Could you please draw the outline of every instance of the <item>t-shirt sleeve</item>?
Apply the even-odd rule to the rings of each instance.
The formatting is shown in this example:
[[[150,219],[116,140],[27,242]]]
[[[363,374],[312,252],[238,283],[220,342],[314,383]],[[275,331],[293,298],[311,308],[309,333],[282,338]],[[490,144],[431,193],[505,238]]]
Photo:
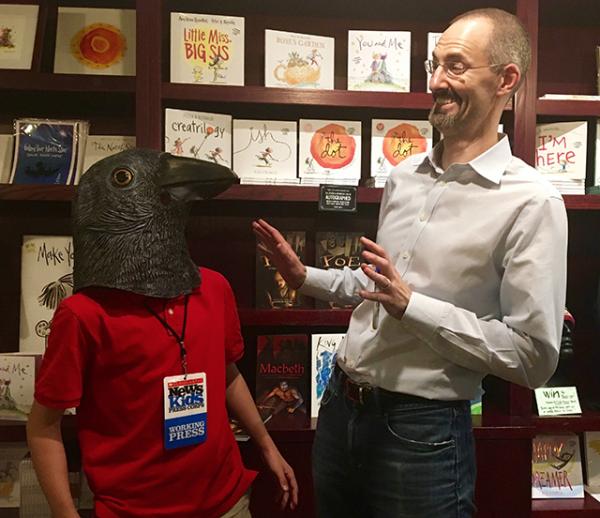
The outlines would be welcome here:
[[[80,322],[75,314],[62,303],[57,309],[52,320],[51,329],[48,339],[48,345],[36,380],[34,397],[37,402],[44,406],[57,409],[65,409],[79,406],[82,394],[83,381],[86,362],[85,355],[87,349]]]
[[[225,356],[227,364],[238,361],[243,356],[244,350],[244,344],[241,332],[236,300],[230,285],[226,281],[224,302],[225,326]]]

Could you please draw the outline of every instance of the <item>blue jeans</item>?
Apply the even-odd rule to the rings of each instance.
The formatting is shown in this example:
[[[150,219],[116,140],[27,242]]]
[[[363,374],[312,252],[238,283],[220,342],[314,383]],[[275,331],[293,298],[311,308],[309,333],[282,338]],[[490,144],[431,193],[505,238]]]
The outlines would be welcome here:
[[[337,367],[322,398],[313,450],[313,472],[318,518],[468,518],[474,514],[475,456],[469,402],[432,401],[412,396],[405,396],[375,389],[362,403],[353,401],[346,396],[341,371]]]

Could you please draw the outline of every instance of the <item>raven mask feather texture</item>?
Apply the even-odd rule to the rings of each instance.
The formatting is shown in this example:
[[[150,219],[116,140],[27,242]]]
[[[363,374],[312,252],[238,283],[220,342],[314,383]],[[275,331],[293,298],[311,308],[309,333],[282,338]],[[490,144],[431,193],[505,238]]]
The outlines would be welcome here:
[[[96,163],[82,176],[73,205],[74,239],[74,291],[91,286],[114,288],[154,297],[169,298],[189,293],[200,283],[198,269],[190,257],[185,237],[189,200],[211,198],[239,181],[235,174],[226,167],[186,157],[178,157],[154,150],[132,149],[108,157]]]

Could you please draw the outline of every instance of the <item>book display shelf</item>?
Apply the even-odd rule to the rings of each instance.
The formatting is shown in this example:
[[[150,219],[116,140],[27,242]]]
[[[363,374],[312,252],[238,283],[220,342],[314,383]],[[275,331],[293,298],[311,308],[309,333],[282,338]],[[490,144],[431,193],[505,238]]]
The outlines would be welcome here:
[[[422,63],[427,57],[427,32],[441,32],[455,15],[476,7],[495,6],[518,14],[532,36],[533,61],[526,83],[501,118],[515,154],[529,163],[534,163],[536,121],[588,120],[591,134],[600,115],[600,101],[539,100],[544,93],[597,94],[594,50],[600,30],[600,11],[595,0],[458,0],[454,2],[423,0],[356,2],[306,0],[301,14],[287,2],[227,0],[200,2],[189,0],[97,0],[93,7],[136,8],[137,28],[136,77],[52,74],[58,6],[90,6],[90,2],[71,0],[3,0],[3,3],[32,3],[40,6],[32,70],[0,70],[0,133],[12,133],[12,120],[18,117],[76,118],[89,120],[94,134],[136,135],[138,147],[163,149],[165,107],[229,114],[236,118],[283,120],[313,118],[362,121],[362,185],[369,175],[370,123],[373,118],[426,119],[431,104]],[[570,418],[538,418],[531,391],[494,378],[486,379],[483,416],[474,417],[478,459],[477,504],[479,517],[580,517],[600,515],[600,504],[589,497],[571,502],[556,500],[531,501],[531,438],[540,432],[600,430],[600,406],[594,410],[593,401],[600,401],[599,348],[600,314],[597,306],[600,272],[600,195],[565,196],[569,219],[568,308],[575,317],[573,382],[578,388],[584,414]],[[314,233],[323,230],[345,230],[375,236],[382,189],[358,187],[358,212],[350,214],[317,211],[318,187],[242,185],[233,187],[215,199],[194,205],[188,229],[188,240],[194,261],[224,274],[236,293],[247,351],[239,366],[250,387],[254,387],[256,337],[264,334],[345,332],[351,312],[344,310],[254,310],[255,244],[250,222],[261,216],[282,230],[306,230],[306,258],[314,258]],[[23,234],[70,235],[70,205],[76,186],[0,185],[0,352],[17,351],[19,342],[20,252]],[[241,16],[245,18],[245,86],[218,86],[169,83],[170,11]],[[300,32],[335,37],[335,90],[322,91],[264,87],[264,29]],[[405,93],[346,91],[348,30],[411,30],[411,92]],[[302,429],[271,431],[283,454],[295,470],[301,487],[300,507],[295,516],[314,517],[312,485],[309,462],[315,422]],[[252,508],[256,516],[285,516],[275,507],[270,481],[259,476],[252,495]],[[1,422],[0,441],[25,440],[24,426]],[[258,467],[260,460],[250,444],[241,445],[247,464]],[[592,177],[595,134],[588,136],[588,178]],[[65,438],[75,442],[74,422],[66,419]],[[18,510],[0,509],[0,517],[18,516]]]

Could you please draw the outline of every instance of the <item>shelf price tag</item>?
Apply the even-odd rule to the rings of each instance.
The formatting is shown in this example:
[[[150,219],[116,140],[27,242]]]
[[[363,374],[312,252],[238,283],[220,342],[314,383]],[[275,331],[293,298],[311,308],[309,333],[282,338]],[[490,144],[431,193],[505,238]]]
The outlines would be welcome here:
[[[566,415],[571,414],[581,414],[581,409],[577,393],[576,386],[569,386],[567,387],[544,387],[535,389],[535,394],[539,417],[540,416]]]
[[[353,186],[332,185],[328,184],[321,184],[319,192],[319,202],[318,207],[319,211],[352,212],[356,212],[357,208],[357,188]]]

